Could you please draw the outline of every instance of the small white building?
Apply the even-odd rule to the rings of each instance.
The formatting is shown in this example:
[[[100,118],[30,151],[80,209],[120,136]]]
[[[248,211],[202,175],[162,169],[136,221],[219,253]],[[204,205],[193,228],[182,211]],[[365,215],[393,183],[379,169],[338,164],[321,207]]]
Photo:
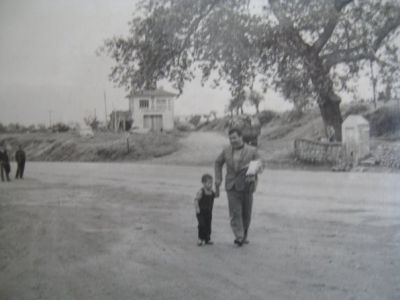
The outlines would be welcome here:
[[[132,115],[133,123],[133,127],[144,129],[160,131],[161,130],[169,130],[174,128],[174,100],[177,95],[159,88],[154,90],[145,90],[131,93],[128,97],[129,101],[129,109]]]
[[[345,148],[346,157],[356,163],[361,159],[368,155],[370,151],[369,138],[370,132],[370,128],[369,123],[366,119],[359,115],[349,115],[346,119],[342,124],[342,142]]]

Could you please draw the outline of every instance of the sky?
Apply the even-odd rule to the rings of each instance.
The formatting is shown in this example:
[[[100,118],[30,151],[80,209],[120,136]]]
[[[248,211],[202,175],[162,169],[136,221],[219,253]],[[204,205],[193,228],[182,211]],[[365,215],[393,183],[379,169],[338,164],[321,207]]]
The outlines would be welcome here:
[[[0,0],[0,123],[7,124],[17,122],[24,125],[55,122],[82,122],[85,116],[95,114],[102,122],[105,118],[105,112],[110,113],[112,109],[128,110],[128,101],[125,96],[127,92],[122,88],[118,88],[108,81],[108,75],[113,64],[112,60],[105,56],[97,56],[96,51],[103,43],[104,39],[117,35],[127,35],[128,25],[134,10],[134,1],[124,0]],[[175,115],[188,115],[198,113],[207,113],[214,110],[222,116],[230,95],[226,86],[216,90],[201,86],[198,79],[186,86],[182,95],[176,100]],[[275,96],[268,95],[268,100],[260,107],[281,110],[291,107]],[[163,86],[167,90],[175,92],[167,86]]]
[[[135,7],[135,0],[0,0],[0,123],[7,124],[17,122],[24,125],[37,124],[47,124],[57,122],[75,122],[82,123],[85,116],[96,114],[100,121],[104,121],[106,112],[109,114],[113,109],[128,110],[128,101],[125,96],[127,92],[122,88],[117,88],[107,79],[113,62],[109,57],[96,55],[96,51],[103,43],[105,39],[117,35],[127,36],[128,25]],[[205,114],[214,109],[221,117],[230,98],[229,89],[225,85],[216,90],[207,87],[202,87],[198,79],[186,85],[182,95],[176,100],[175,115]],[[280,111],[290,109],[291,105],[280,98],[277,94],[271,92],[265,95],[265,100],[259,108]],[[165,89],[174,92],[168,85],[163,85]],[[251,112],[251,108],[245,107],[246,111]]]

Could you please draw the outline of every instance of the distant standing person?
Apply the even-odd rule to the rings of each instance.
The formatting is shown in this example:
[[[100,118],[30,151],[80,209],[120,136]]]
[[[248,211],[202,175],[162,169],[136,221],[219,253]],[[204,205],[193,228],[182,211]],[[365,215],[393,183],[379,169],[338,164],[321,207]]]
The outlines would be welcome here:
[[[212,189],[213,185],[213,180],[212,176],[208,174],[204,174],[201,179],[202,184],[202,188],[197,193],[194,201],[195,205],[196,216],[198,221],[198,246],[202,246],[203,244],[212,245],[211,236],[212,211],[213,207],[214,199],[216,195]]]
[[[20,144],[18,147],[18,149],[15,154],[15,159],[17,163],[17,169],[15,177],[16,179],[20,178],[21,180],[23,177],[24,172],[26,157],[26,155]]]
[[[253,193],[255,189],[257,177],[257,173],[261,171],[262,165],[261,160],[256,148],[244,143],[241,130],[233,127],[229,132],[229,137],[230,145],[223,149],[215,162],[215,181],[217,196],[222,180],[222,168],[225,163],[226,167],[225,187],[227,194],[230,218],[230,224],[235,238],[234,242],[238,247],[248,243],[248,234],[251,218],[253,198]],[[249,165],[254,164],[258,166],[255,170],[252,166],[252,174],[249,173]]]
[[[1,154],[1,179],[4,183],[6,177],[7,181],[10,181],[9,174],[11,170],[9,159],[9,157],[5,145]]]

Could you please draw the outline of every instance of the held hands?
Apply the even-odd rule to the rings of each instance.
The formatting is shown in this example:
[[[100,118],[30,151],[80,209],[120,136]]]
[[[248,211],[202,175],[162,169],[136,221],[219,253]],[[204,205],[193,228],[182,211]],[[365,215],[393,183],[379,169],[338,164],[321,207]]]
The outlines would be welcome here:
[[[220,195],[220,185],[219,184],[215,184],[215,196],[217,199]]]

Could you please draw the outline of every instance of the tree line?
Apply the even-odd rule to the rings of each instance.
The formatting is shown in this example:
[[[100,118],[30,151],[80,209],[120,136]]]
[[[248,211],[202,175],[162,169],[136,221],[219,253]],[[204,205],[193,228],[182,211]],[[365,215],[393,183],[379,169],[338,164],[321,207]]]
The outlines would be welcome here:
[[[395,94],[399,91],[399,79],[398,40],[400,21],[400,5],[397,0],[269,0],[261,7],[254,7],[260,1],[242,0],[168,0],[160,1],[144,0],[139,2],[131,21],[129,35],[125,37],[114,37],[106,40],[101,50],[112,58],[115,63],[110,74],[110,79],[117,84],[131,90],[156,87],[158,80],[167,79],[182,93],[185,84],[200,73],[204,84],[207,80],[213,86],[217,86],[223,81],[228,84],[232,97],[229,105],[237,111],[241,111],[246,91],[251,91],[257,81],[261,84],[263,92],[272,88],[299,108],[311,103],[318,106],[325,126],[333,128],[337,139],[341,141],[341,129],[342,117],[340,106],[342,91],[354,92],[353,81],[370,73],[375,95],[383,92]]]

